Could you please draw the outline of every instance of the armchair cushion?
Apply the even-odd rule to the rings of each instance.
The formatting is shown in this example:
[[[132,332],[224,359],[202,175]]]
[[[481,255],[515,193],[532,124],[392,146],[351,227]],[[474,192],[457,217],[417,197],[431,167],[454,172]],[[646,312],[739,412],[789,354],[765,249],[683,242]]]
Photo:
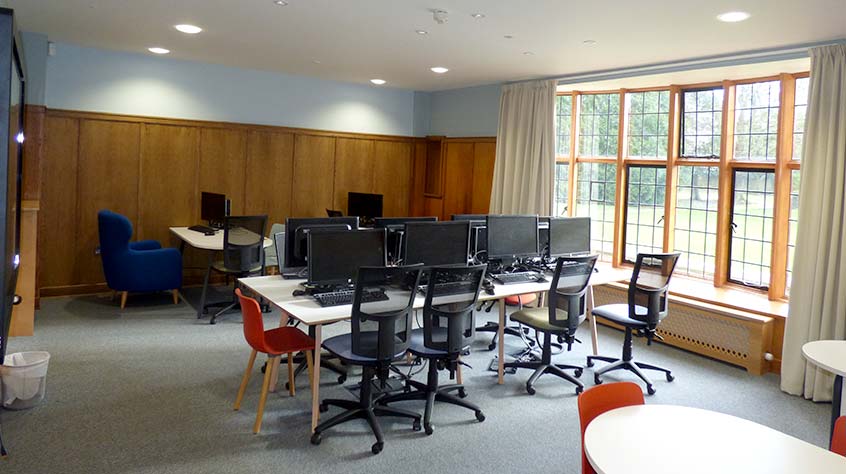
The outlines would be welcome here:
[[[636,320],[629,317],[629,304],[609,304],[597,307],[593,311],[593,315],[597,316],[624,326],[635,329],[649,327],[645,321]],[[645,318],[647,312],[647,308],[637,305],[635,309],[637,315],[641,315]]]

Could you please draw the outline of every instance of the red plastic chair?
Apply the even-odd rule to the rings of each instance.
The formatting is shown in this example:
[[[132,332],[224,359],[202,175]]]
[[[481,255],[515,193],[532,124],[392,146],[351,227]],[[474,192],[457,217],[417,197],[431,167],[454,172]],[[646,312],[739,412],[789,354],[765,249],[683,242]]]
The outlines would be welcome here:
[[[846,456],[846,416],[839,416],[835,422],[834,428],[830,445],[830,450],[835,453]]]
[[[630,382],[620,382],[594,386],[579,395],[578,400],[578,407],[581,427],[582,447],[582,474],[597,474],[590,464],[584,450],[584,437],[587,426],[596,417],[610,410],[622,407],[645,404],[642,390],[637,384]]]
[[[305,352],[307,363],[310,383],[312,379],[312,358],[315,347],[315,341],[295,327],[281,327],[265,331],[261,309],[257,301],[242,294],[240,289],[236,289],[236,294],[239,299],[243,317],[243,325],[245,338],[252,349],[248,364],[243,376],[234,406],[234,410],[239,410],[255,361],[258,351],[268,356],[255,424],[253,430],[257,435],[260,431],[265,403],[273,374],[278,371],[278,359],[281,354],[288,354],[289,394],[295,396],[294,370],[293,365],[294,353]]]

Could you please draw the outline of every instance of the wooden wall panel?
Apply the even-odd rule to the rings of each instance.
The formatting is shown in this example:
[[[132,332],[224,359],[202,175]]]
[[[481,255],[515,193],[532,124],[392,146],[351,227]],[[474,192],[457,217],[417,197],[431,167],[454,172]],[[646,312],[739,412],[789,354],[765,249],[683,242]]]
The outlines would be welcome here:
[[[286,218],[291,215],[293,172],[294,135],[290,133],[282,133],[259,131],[254,131],[249,134],[247,150],[247,165],[245,203],[245,212],[249,214],[268,214],[268,227],[275,223],[284,223]]]
[[[292,215],[298,217],[315,217],[326,216],[326,208],[332,208],[334,204],[333,196],[335,137],[304,135],[298,134],[295,139],[294,160],[294,172],[292,206]]]
[[[139,221],[137,234],[139,239],[156,239],[164,243],[170,240],[169,226],[185,226],[195,224],[199,202],[199,193],[197,184],[199,148],[199,132],[197,128],[188,127],[153,125],[144,124],[142,129],[141,140],[141,173],[139,195]]]
[[[451,214],[468,213],[471,206],[473,169],[474,165],[474,144],[470,142],[448,142],[446,146],[446,173],[444,186],[443,213],[448,219]]]
[[[489,210],[492,188],[492,184],[496,154],[496,142],[476,142],[474,145],[474,155],[473,178],[470,213],[475,214],[487,214]]]
[[[41,157],[43,156],[45,120],[45,108],[41,106],[35,106],[27,105],[25,111],[25,138],[23,155],[22,180],[22,200],[40,200],[41,169]]]
[[[104,281],[101,258],[94,252],[99,243],[97,212],[105,208],[124,215],[136,226],[138,221],[139,144],[140,140],[140,124],[91,120],[80,122],[79,132],[78,187],[77,195],[78,223],[76,246],[72,248],[76,253],[76,269],[75,282],[79,284],[92,284]]]
[[[440,220],[449,220],[450,216],[444,214],[443,198],[424,197],[422,201],[422,216],[436,216]]]
[[[374,193],[374,141],[342,138],[336,139],[335,154],[334,183],[333,190],[334,198],[332,208],[347,213],[348,197],[348,192]]]
[[[411,189],[410,216],[424,216],[425,209],[423,195],[425,189],[426,157],[427,143],[423,140],[415,140],[413,144],[413,159]]]
[[[75,119],[47,117],[46,122],[47,129],[45,136],[46,159],[41,164],[42,179],[38,237],[38,287],[70,286],[74,284],[75,254],[71,249],[76,249],[77,221],[77,209],[76,202],[77,186],[79,121]]]
[[[410,215],[410,195],[412,184],[412,148],[409,143],[380,141],[376,141],[374,148],[374,193],[383,194],[383,216],[388,217],[404,217]]]
[[[231,201],[231,215],[243,214],[245,207],[245,177],[248,171],[246,167],[247,159],[246,151],[247,147],[246,132],[238,130],[233,130],[204,128],[200,132],[199,185],[199,191],[213,192],[225,194]],[[200,222],[200,210],[198,205],[195,221]],[[261,173],[261,169],[255,169],[254,173]]]

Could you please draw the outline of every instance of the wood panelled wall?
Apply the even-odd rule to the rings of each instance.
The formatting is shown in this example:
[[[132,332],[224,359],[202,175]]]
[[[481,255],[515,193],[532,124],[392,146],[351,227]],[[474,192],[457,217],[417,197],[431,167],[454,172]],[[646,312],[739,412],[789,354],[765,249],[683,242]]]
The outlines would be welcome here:
[[[43,121],[43,147],[38,153],[41,209],[39,216],[38,286],[42,296],[100,291],[105,289],[100,257],[94,252],[98,245],[97,211],[107,208],[127,216],[134,225],[135,239],[157,239],[165,245],[175,245],[167,228],[200,223],[200,191],[225,193],[232,201],[232,214],[268,214],[270,223],[281,222],[288,216],[325,216],[326,208],[346,210],[347,191],[383,193],[385,216],[409,216],[412,197],[412,170],[416,138],[313,131],[288,128],[150,118],[46,109]],[[200,267],[204,256],[188,250],[185,257],[186,268]],[[193,283],[200,271],[195,269],[186,273],[186,283]]]

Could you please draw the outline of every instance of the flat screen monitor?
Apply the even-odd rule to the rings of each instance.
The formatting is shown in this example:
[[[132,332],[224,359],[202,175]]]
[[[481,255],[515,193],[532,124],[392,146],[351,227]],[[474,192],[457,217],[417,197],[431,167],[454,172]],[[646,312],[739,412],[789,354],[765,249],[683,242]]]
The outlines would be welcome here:
[[[451,214],[451,220],[456,221],[470,221],[483,223],[487,220],[487,215],[483,214]]]
[[[400,228],[404,226],[408,223],[419,222],[437,222],[438,218],[433,216],[429,217],[402,217],[388,218],[382,217],[374,219],[374,226],[378,228],[386,228],[390,229],[395,228]]]
[[[509,259],[514,260],[526,257],[533,257],[539,255],[538,242],[538,215],[492,215],[487,217],[487,251],[488,259],[499,260]]]
[[[379,194],[370,194],[366,193],[348,192],[348,203],[347,216],[357,216],[370,219],[371,218],[382,217],[383,213],[383,195]]]
[[[207,192],[201,192],[201,219],[210,223],[222,223],[227,214],[227,203],[226,196],[222,194]]]
[[[319,286],[340,285],[348,285],[355,281],[359,268],[367,266],[386,266],[386,229],[368,229],[355,231],[333,231],[310,233],[308,239],[308,280],[310,284]]]
[[[405,224],[404,265],[422,264],[426,266],[467,264],[468,260],[470,229],[470,223],[466,221],[450,221],[446,222],[417,222]]]
[[[549,257],[555,257],[585,254],[590,252],[590,228],[591,222],[589,217],[563,217],[561,218],[551,218],[549,224]]]
[[[287,271],[305,268],[307,265],[306,259],[304,255],[299,257],[295,255],[296,247],[297,230],[302,226],[315,226],[340,224],[349,226],[350,229],[354,230],[358,229],[358,217],[329,217],[325,218],[290,218],[286,219],[285,251],[284,260],[286,266],[284,270]]]

